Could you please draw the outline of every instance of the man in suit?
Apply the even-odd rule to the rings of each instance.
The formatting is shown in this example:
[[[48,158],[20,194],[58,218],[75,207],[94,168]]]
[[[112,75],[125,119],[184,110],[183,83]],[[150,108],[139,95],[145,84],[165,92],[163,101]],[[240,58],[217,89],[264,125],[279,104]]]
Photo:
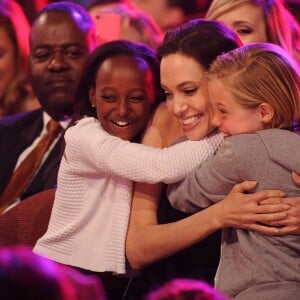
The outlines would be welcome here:
[[[3,118],[0,122],[0,198],[16,168],[38,142],[46,129],[47,122],[51,119],[58,121],[63,129],[58,136],[52,143],[46,153],[38,169],[26,187],[13,203],[41,191],[55,186],[56,182],[62,148],[64,130],[68,127],[73,117],[74,97],[76,85],[86,58],[96,45],[96,36],[93,22],[90,16],[81,6],[68,2],[55,2],[44,7],[38,14],[32,26],[30,38],[29,77],[34,91],[41,104],[41,109],[27,113]]]

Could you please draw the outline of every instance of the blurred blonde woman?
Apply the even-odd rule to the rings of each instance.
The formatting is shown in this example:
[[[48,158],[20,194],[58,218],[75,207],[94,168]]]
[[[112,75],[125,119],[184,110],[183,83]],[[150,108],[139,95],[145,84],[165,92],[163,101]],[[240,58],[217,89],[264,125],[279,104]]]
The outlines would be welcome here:
[[[270,42],[281,46],[286,51],[294,57],[299,64],[300,60],[300,30],[299,25],[282,0],[213,0],[206,14],[206,18],[212,20],[218,20],[223,22],[238,34],[244,45],[252,42]]]
[[[13,114],[28,111],[39,107],[39,104],[33,94],[27,79],[27,61],[29,53],[29,34],[30,26],[20,6],[12,0],[5,0],[0,2],[0,118]]]

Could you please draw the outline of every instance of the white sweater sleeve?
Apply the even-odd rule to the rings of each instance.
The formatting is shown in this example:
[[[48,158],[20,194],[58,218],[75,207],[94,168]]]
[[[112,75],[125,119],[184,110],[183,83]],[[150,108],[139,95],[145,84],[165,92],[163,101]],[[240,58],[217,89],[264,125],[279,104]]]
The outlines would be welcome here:
[[[68,160],[70,165],[74,164],[74,169],[83,173],[89,174],[100,173],[106,173],[123,177],[133,181],[137,181],[151,183],[155,183],[159,182],[170,183],[176,182],[182,179],[190,172],[204,161],[210,156],[214,154],[223,141],[223,136],[220,134],[214,134],[200,141],[185,141],[167,148],[156,148],[123,140],[117,137],[111,135],[102,129],[100,123],[93,118],[87,118],[82,120],[75,126],[68,129],[65,135],[66,144],[65,155]]]

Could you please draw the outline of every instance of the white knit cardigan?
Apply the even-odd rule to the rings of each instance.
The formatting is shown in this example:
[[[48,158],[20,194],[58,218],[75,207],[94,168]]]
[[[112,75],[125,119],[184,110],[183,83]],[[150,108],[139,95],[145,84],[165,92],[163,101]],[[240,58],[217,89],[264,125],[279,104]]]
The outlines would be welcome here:
[[[155,183],[159,182],[170,183],[180,180],[216,151],[223,139],[222,134],[214,134],[200,141],[186,141],[167,148],[161,149],[129,142],[108,134],[102,128],[98,120],[91,118],[85,118],[66,131],[65,136],[66,145],[58,176],[58,184],[53,208],[47,232],[38,241],[34,248],[35,252],[61,263],[97,272],[109,271],[122,274],[126,273],[125,266],[125,242],[130,210],[132,191],[132,181]]]

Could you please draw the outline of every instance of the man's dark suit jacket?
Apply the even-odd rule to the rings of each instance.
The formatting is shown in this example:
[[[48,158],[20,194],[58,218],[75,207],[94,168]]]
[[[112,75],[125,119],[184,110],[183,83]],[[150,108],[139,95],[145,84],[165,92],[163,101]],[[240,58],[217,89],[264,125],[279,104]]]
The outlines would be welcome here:
[[[2,193],[13,173],[16,164],[20,155],[25,149],[31,145],[34,140],[40,133],[43,127],[43,109],[38,109],[31,112],[19,114],[7,117],[0,120],[0,194]],[[59,140],[26,190],[21,196],[21,200],[36,193],[56,186],[58,170],[62,153],[63,138],[61,136]]]

